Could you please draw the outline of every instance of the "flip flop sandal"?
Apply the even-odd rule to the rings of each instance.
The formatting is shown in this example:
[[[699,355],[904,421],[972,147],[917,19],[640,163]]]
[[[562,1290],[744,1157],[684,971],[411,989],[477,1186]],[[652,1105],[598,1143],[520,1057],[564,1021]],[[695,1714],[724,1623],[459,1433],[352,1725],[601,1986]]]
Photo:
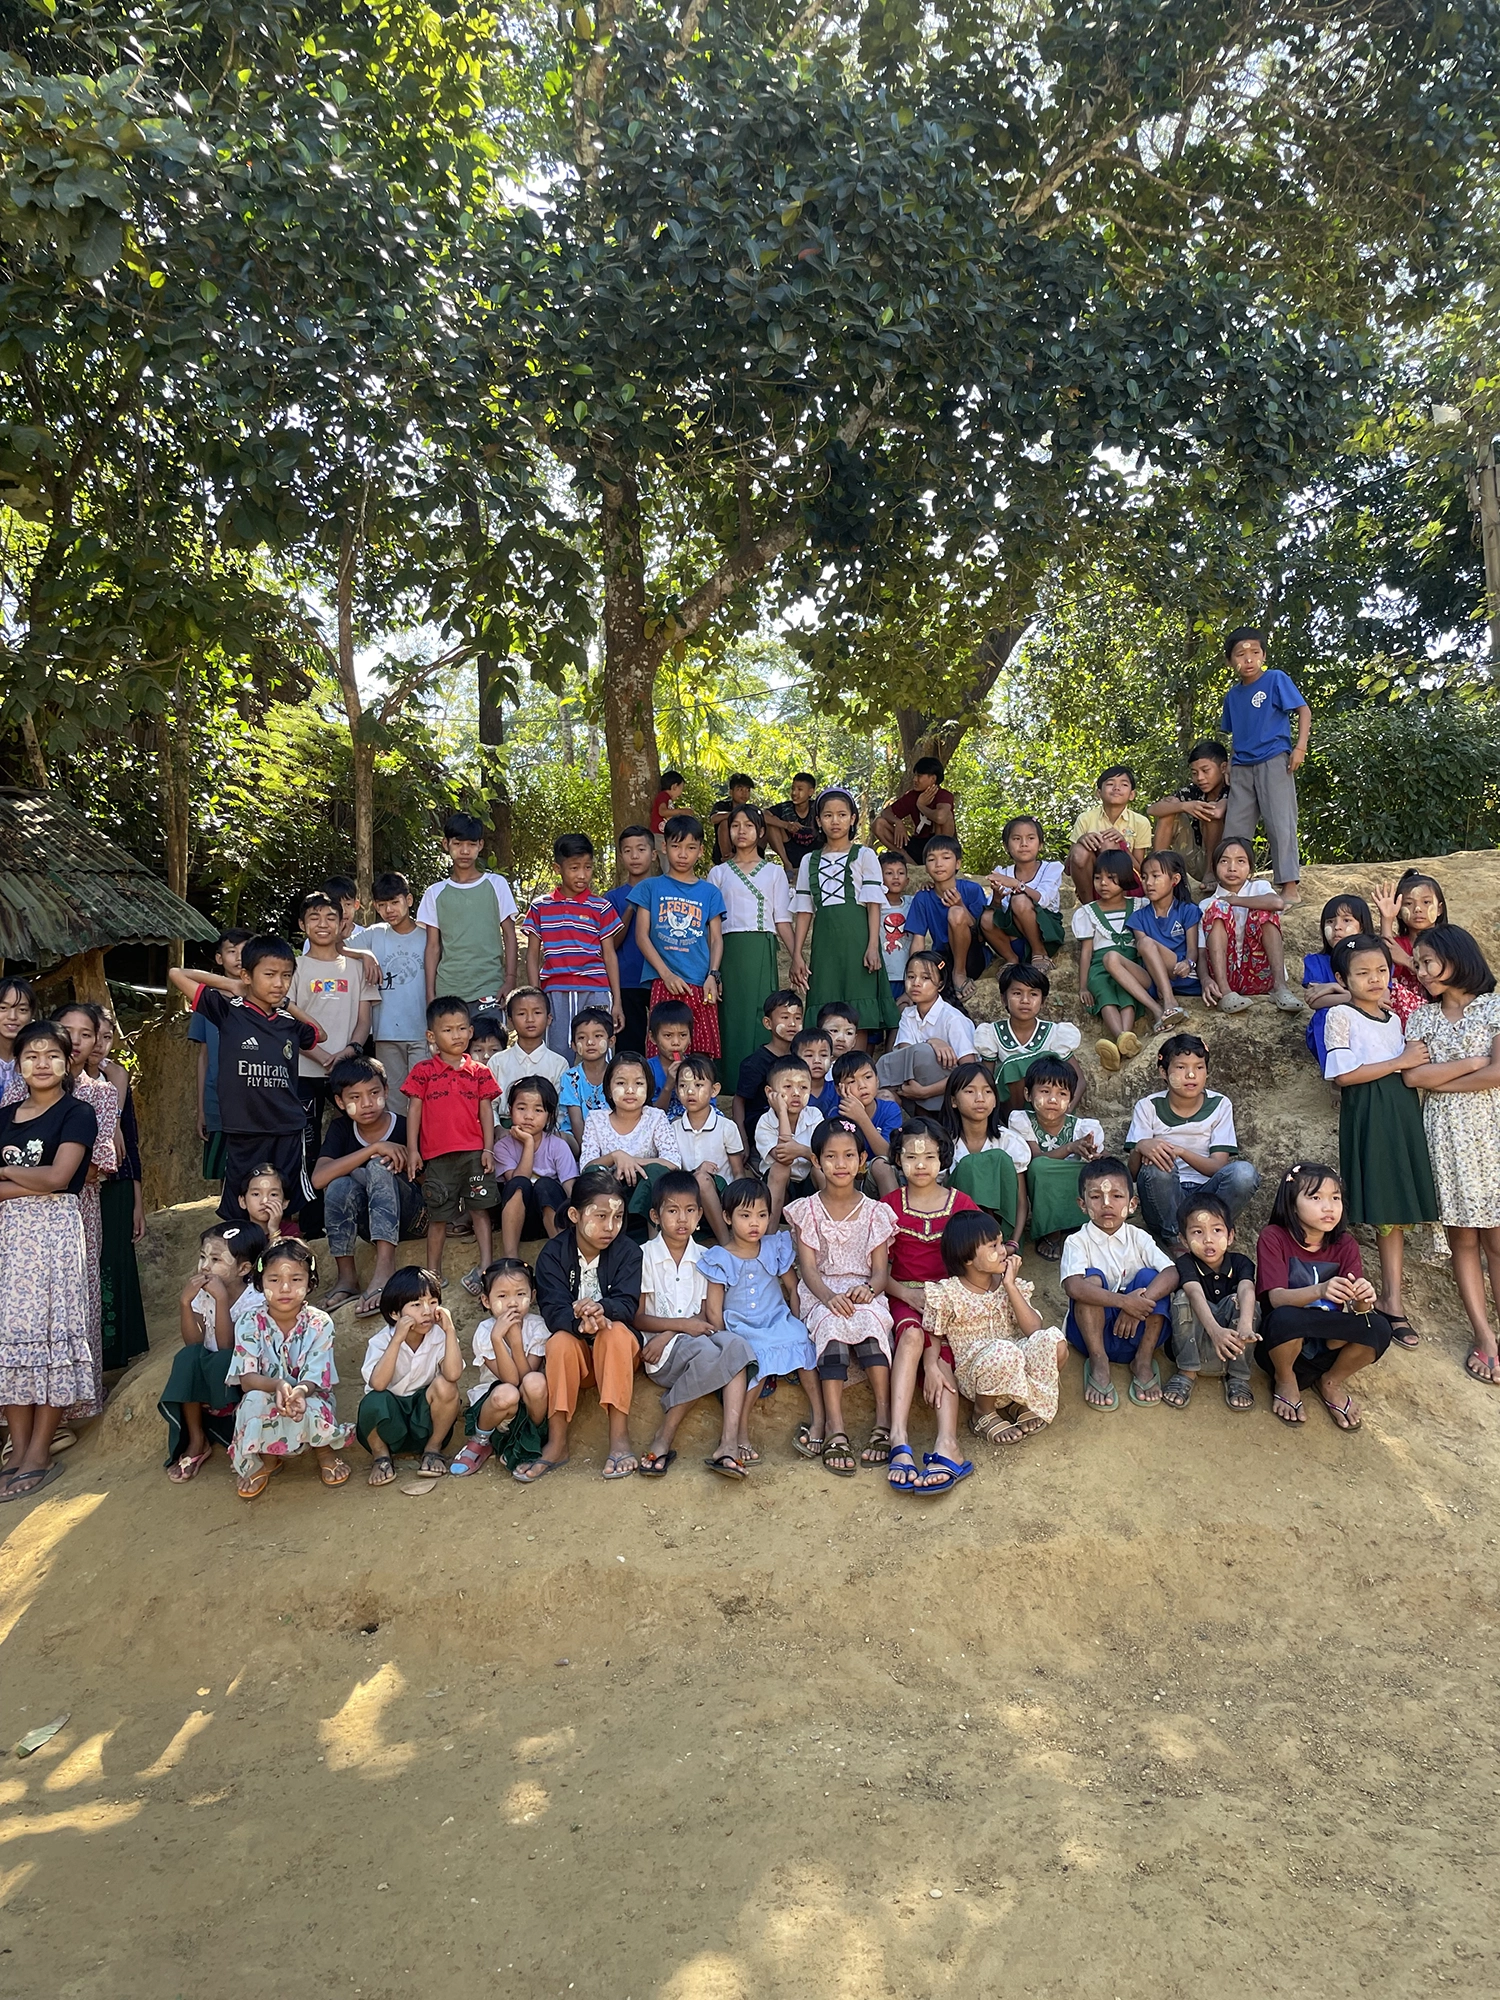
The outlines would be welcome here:
[[[705,1458],[704,1465],[712,1472],[731,1480],[744,1480],[748,1477],[744,1468],[735,1457],[715,1454]]]
[[[394,1482],[396,1475],[393,1459],[388,1454],[379,1454],[373,1460],[367,1479],[369,1485],[376,1488],[384,1487]],[[383,1468],[387,1469],[384,1477],[376,1478]]]
[[[1157,1024],[1158,1032],[1178,1027],[1186,1023],[1189,1017],[1183,1007],[1177,1006],[1166,1011],[1161,1017]]]
[[[1341,1404],[1332,1403],[1320,1393],[1320,1398],[1329,1414],[1337,1429],[1346,1434],[1358,1431],[1362,1426],[1362,1417],[1353,1414],[1352,1405],[1352,1396],[1347,1396]]]
[[[821,1459],[824,1449],[824,1439],[815,1435],[809,1423],[800,1424],[793,1438],[793,1449],[800,1455],[808,1459]]]
[[[1244,1382],[1235,1382],[1226,1376],[1223,1381],[1223,1391],[1226,1407],[1236,1413],[1246,1413],[1254,1408],[1254,1398],[1248,1384]]]
[[[56,1456],[72,1448],[78,1441],[77,1433],[68,1428],[60,1428],[54,1435],[49,1448],[51,1455]]]
[[[1085,1363],[1083,1374],[1083,1383],[1085,1407],[1098,1414],[1117,1412],[1119,1406],[1118,1394],[1112,1379],[1108,1383],[1106,1390],[1093,1379],[1090,1364]],[[1099,1401],[1088,1400],[1091,1387],[1103,1400]]]
[[[766,1400],[775,1394],[779,1378],[774,1374],[763,1377],[757,1400]]]
[[[332,1313],[338,1310],[344,1305],[359,1298],[360,1294],[357,1287],[340,1286],[332,1289],[323,1302],[322,1308],[325,1312]]]
[[[259,1471],[247,1478],[242,1478],[237,1481],[237,1493],[242,1500],[249,1501],[256,1499],[265,1491],[270,1482],[271,1473],[269,1468],[263,1465]]]
[[[1469,1351],[1464,1364],[1466,1373],[1473,1379],[1485,1386],[1500,1386],[1500,1356],[1490,1356],[1475,1347]],[[1476,1362],[1483,1364],[1482,1371],[1474,1366]]]
[[[423,1479],[434,1479],[447,1475],[447,1465],[438,1451],[428,1450],[423,1452],[416,1476]]]
[[[611,1452],[607,1457],[600,1476],[606,1480],[616,1481],[635,1474],[638,1469],[638,1461],[633,1453],[627,1452]]]
[[[462,1276],[460,1281],[462,1289],[470,1295],[477,1298],[483,1295],[482,1271],[477,1266]]]
[[[468,1442],[455,1456],[449,1466],[450,1476],[467,1476],[475,1473],[494,1456],[494,1448],[487,1440],[476,1437]]]
[[[325,1465],[320,1462],[318,1468],[320,1480],[326,1487],[337,1488],[348,1482],[352,1470],[346,1461],[336,1458],[331,1464]]]
[[[1037,1255],[1047,1261],[1056,1262],[1060,1261],[1066,1237],[1060,1234],[1047,1234],[1033,1244]]]
[[[559,1469],[569,1461],[565,1459],[558,1461],[549,1461],[542,1457],[524,1463],[513,1468],[511,1475],[516,1482],[529,1485],[537,1482]]]
[[[1163,1388],[1161,1400],[1165,1407],[1175,1410],[1185,1409],[1188,1405],[1196,1385],[1194,1379],[1181,1373],[1174,1373]]]
[[[866,1446],[860,1454],[860,1463],[866,1467],[878,1467],[888,1463],[890,1455],[890,1431],[887,1427],[876,1426],[872,1430]]]
[[[62,1467],[54,1462],[42,1469],[10,1473],[0,1485],[0,1503],[28,1500],[62,1475]]]
[[[849,1438],[844,1432],[831,1434],[825,1441],[820,1455],[824,1469],[834,1476],[845,1477],[855,1477],[858,1469]],[[846,1465],[831,1463],[834,1458],[848,1458],[850,1462]]]
[[[1404,1315],[1396,1316],[1386,1315],[1392,1330],[1393,1343],[1407,1350],[1418,1347],[1421,1335]]]
[[[186,1483],[195,1477],[203,1465],[207,1463],[212,1456],[213,1446],[209,1441],[202,1453],[194,1455],[189,1453],[183,1453],[168,1471],[169,1481],[177,1484]]]
[[[366,1319],[380,1315],[380,1291],[369,1291],[360,1296],[356,1304],[355,1319]]]
[[[639,1456],[637,1472],[642,1476],[652,1478],[664,1477],[678,1455],[674,1448],[663,1453],[646,1452]]]
[[[1296,1425],[1302,1416],[1304,1406],[1301,1398],[1292,1398],[1276,1390],[1273,1394],[1273,1415],[1285,1424]],[[1284,1414],[1290,1410],[1292,1415]]]
[[[742,1449],[736,1449],[735,1456],[742,1465],[749,1466],[760,1463],[762,1455],[751,1446],[747,1445]]]
[[[1158,1392],[1154,1397],[1146,1393],[1146,1386],[1132,1372],[1128,1392],[1131,1403],[1139,1407],[1155,1408],[1160,1406],[1162,1398],[1160,1392],[1161,1386],[1159,1369],[1154,1361],[1152,1367],[1152,1380]]]
[[[904,1443],[891,1446],[888,1462],[887,1480],[890,1487],[899,1492],[915,1490],[915,1481],[919,1475],[914,1455],[909,1445]]]
[[[967,1460],[958,1462],[938,1453],[923,1453],[923,1469],[935,1468],[948,1474],[951,1482],[949,1486],[940,1488],[914,1489],[919,1492],[934,1492],[949,1491],[975,1471],[973,1463]]]

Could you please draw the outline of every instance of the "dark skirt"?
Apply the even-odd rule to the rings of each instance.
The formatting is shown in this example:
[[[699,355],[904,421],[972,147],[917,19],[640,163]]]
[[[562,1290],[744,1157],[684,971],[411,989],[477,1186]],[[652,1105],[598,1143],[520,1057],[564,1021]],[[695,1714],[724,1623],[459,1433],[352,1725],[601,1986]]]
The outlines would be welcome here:
[[[149,1340],[141,1292],[133,1228],[135,1182],[122,1176],[102,1182],[100,1189],[102,1241],[100,1269],[102,1316],[102,1367],[106,1371],[124,1368],[137,1356],[149,1350]]]
[[[1375,1226],[1436,1222],[1440,1216],[1418,1093],[1408,1088],[1400,1075],[1393,1074],[1340,1090],[1340,1171],[1344,1182],[1347,1221]]]
[[[1384,1354],[1392,1338],[1390,1322],[1382,1313],[1360,1314],[1328,1311],[1315,1307],[1282,1306],[1263,1314],[1256,1357],[1266,1374],[1275,1379],[1274,1351],[1292,1342],[1301,1343],[1295,1367],[1298,1384],[1306,1387],[1328,1372],[1345,1344],[1357,1344],[1373,1349],[1377,1361]]]
[[[1019,1206],[1019,1185],[1015,1164],[1007,1153],[996,1148],[978,1153],[969,1153],[949,1170],[949,1185],[967,1195],[980,1207],[995,1215],[1001,1223],[1007,1239],[1013,1238]]]
[[[391,1390],[382,1391],[366,1390],[358,1406],[355,1423],[355,1434],[360,1444],[370,1451],[370,1434],[378,1429],[387,1455],[403,1452],[419,1453],[442,1448],[449,1433],[434,1439],[432,1412],[424,1388],[404,1396]]]
[[[168,1427],[168,1452],[165,1462],[169,1467],[181,1456],[187,1442],[182,1407],[190,1403],[199,1404],[204,1433],[227,1449],[232,1445],[235,1410],[242,1392],[225,1380],[234,1354],[232,1348],[212,1350],[201,1344],[187,1344],[179,1348],[157,1406]]]
[[[892,1030],[898,1025],[899,1013],[882,960],[879,971],[871,973],[864,965],[864,956],[870,940],[866,904],[827,904],[815,911],[810,942],[809,979],[803,1018],[815,1024],[820,1006],[836,999],[854,1007],[861,1027],[867,1030]]]
[[[547,1434],[547,1423],[538,1424],[522,1404],[509,1422],[497,1430],[483,1430],[478,1415],[483,1406],[482,1402],[469,1404],[464,1417],[465,1436],[482,1438],[490,1444],[498,1459],[508,1470],[541,1457]]]
[[[744,932],[723,935],[722,994],[719,1010],[721,1042],[721,1076],[731,1088],[737,1080],[742,1061],[771,1038],[762,1015],[766,998],[778,988],[778,939],[774,933]]]

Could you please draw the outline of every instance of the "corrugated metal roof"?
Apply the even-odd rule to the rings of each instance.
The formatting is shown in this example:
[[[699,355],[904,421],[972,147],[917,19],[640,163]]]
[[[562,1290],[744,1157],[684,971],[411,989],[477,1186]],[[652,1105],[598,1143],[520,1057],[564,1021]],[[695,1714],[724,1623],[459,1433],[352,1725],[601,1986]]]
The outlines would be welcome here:
[[[216,927],[159,881],[131,853],[105,838],[75,807],[57,795],[0,789],[0,958],[18,958],[46,965],[75,954],[129,942],[153,942],[176,937],[205,942],[217,941]]]

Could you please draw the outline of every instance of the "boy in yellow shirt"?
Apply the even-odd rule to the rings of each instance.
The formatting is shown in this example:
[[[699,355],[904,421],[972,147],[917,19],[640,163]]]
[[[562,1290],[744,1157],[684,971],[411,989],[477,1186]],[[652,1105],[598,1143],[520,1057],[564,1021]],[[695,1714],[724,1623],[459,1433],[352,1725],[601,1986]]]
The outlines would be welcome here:
[[[1072,827],[1067,865],[1081,908],[1092,899],[1096,855],[1107,849],[1129,850],[1137,870],[1154,843],[1150,819],[1130,807],[1136,792],[1135,774],[1128,765],[1115,765],[1101,772],[1095,784],[1099,803],[1083,812]]]

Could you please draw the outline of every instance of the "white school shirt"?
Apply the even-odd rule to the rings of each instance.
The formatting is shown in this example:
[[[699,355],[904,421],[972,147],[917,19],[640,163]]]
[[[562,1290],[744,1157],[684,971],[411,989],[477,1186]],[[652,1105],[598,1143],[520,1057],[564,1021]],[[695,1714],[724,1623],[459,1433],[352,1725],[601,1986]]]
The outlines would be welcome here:
[[[212,1352],[220,1351],[216,1336],[217,1305],[214,1296],[205,1289],[198,1290],[191,1303],[191,1308],[202,1321],[205,1329],[203,1344],[206,1350]],[[235,1327],[242,1318],[253,1317],[265,1304],[263,1293],[256,1287],[248,1285],[231,1306],[231,1327]],[[232,1336],[228,1345],[232,1349],[234,1342]]]
[[[556,1088],[569,1065],[566,1057],[553,1050],[544,1042],[531,1052],[524,1051],[517,1040],[488,1059],[488,1067],[500,1090],[500,1101],[496,1108],[497,1118],[508,1111],[509,1091],[524,1076],[538,1075],[546,1077]]]
[[[1075,910],[1071,923],[1071,934],[1080,940],[1091,941],[1096,949],[1107,951],[1134,947],[1134,936],[1128,929],[1128,917],[1137,910],[1148,906],[1148,900],[1143,897],[1127,897],[1120,908],[1106,912],[1093,902],[1081,905]]]
[[[780,1142],[779,1114],[772,1107],[756,1123],[754,1141],[762,1175],[769,1170],[771,1152]],[[812,1135],[823,1121],[825,1115],[816,1105],[809,1103],[799,1116],[792,1136],[803,1145],[809,1144]],[[800,1158],[791,1165],[790,1178],[795,1181],[807,1178],[810,1172],[810,1161]]]
[[[1174,1268],[1174,1261],[1145,1231],[1126,1222],[1113,1235],[1103,1232],[1090,1220],[1067,1236],[1059,1268],[1059,1280],[1082,1275],[1091,1267],[1103,1272],[1105,1289],[1118,1293],[1133,1276],[1146,1268],[1158,1273]]]
[[[726,905],[721,927],[725,935],[749,933],[774,934],[776,924],[791,921],[791,888],[780,862],[768,857],[742,877],[735,863],[719,862],[708,871],[707,880],[719,889]]]
[[[1007,1015],[999,1021],[985,1021],[974,1026],[974,1053],[984,1060],[1003,1062],[1024,1058],[1034,1060],[1045,1054],[1067,1059],[1080,1047],[1082,1033],[1075,1024],[1049,1020],[1039,1016],[1034,1023],[1030,1039],[1024,1044],[1020,1042]]]
[[[1018,1136],[1025,1147],[1030,1159],[1030,1144],[1037,1139],[1028,1114],[1025,1110],[1011,1112],[1008,1121],[1008,1130]],[[1075,1116],[1074,1141],[1087,1137],[1092,1140],[1101,1154],[1105,1149],[1104,1131],[1101,1122],[1094,1120]]]
[[[473,1407],[484,1401],[495,1385],[495,1376],[484,1372],[485,1364],[494,1364],[494,1316],[488,1316],[479,1322],[473,1333],[472,1352],[474,1365],[481,1370],[480,1380],[468,1390],[468,1403]],[[551,1334],[544,1318],[537,1312],[528,1312],[522,1317],[522,1351],[530,1358],[542,1357]]]
[[[975,1034],[973,1022],[957,1008],[939,997],[924,1017],[914,1005],[903,1010],[894,1044],[896,1048],[930,1042],[937,1039],[947,1042],[959,1060],[975,1053]]]
[[[1031,1162],[1030,1147],[1007,1126],[1000,1134],[986,1140],[979,1152],[1001,1150],[1007,1153],[1020,1172],[1024,1172]],[[950,1169],[969,1156],[971,1151],[962,1137],[954,1140]]]
[[[841,905],[845,902],[846,882],[852,849],[833,853],[825,848],[804,855],[798,867],[796,886],[790,902],[794,914],[813,914],[816,908],[811,889],[811,868],[817,865],[823,903]],[[885,904],[886,894],[880,862],[874,848],[860,843],[854,875],[854,901],[859,904]]]
[[[1389,1061],[1402,1054],[1406,1045],[1406,1032],[1395,1013],[1388,1013],[1384,1021],[1374,1019],[1351,1005],[1339,1004],[1325,1011],[1325,1051],[1323,1067],[1325,1079],[1333,1080],[1369,1064]]]
[[[697,1269],[702,1248],[690,1239],[680,1264],[674,1259],[661,1237],[657,1236],[643,1245],[640,1310],[657,1317],[676,1319],[700,1316],[706,1295],[708,1282]],[[660,1371],[680,1338],[692,1336],[673,1335],[657,1361],[645,1368],[652,1376]]]
[[[412,1348],[403,1340],[392,1378],[387,1387],[394,1395],[409,1396],[426,1389],[438,1375],[446,1345],[446,1334],[441,1324],[435,1321],[416,1348]],[[386,1325],[369,1338],[362,1367],[362,1375],[366,1390],[370,1389],[373,1373],[397,1335],[394,1325]]]
[[[1039,907],[1060,915],[1060,892],[1065,870],[1062,861],[1044,860],[1039,863],[1036,873],[1030,881],[1022,885],[1027,894],[1035,897]],[[1001,907],[1008,910],[1011,904],[1013,891],[999,891]],[[1001,864],[994,873],[1013,873],[1014,864],[1008,866]]]
[[[1238,1149],[1232,1107],[1227,1098],[1209,1091],[1197,1116],[1184,1119],[1171,1111],[1167,1092],[1136,1101],[1125,1144],[1128,1149],[1147,1139],[1163,1137],[1190,1145],[1194,1150],[1208,1154],[1219,1150],[1233,1153]],[[1180,1185],[1187,1189],[1202,1185],[1207,1177],[1179,1157],[1174,1163]]]
[[[735,1122],[713,1106],[702,1128],[693,1129],[686,1117],[671,1121],[685,1170],[693,1171],[706,1162],[718,1173],[729,1174],[729,1152],[744,1156],[744,1137]]]
[[[1242,943],[1249,911],[1242,907],[1229,907],[1224,899],[1228,892],[1218,891],[1201,900],[1199,905],[1203,920],[1202,928],[1205,933],[1209,923],[1217,919],[1233,923],[1237,946]],[[1276,894],[1275,886],[1270,880],[1256,879],[1246,882],[1235,894],[1243,896],[1271,896]]]

